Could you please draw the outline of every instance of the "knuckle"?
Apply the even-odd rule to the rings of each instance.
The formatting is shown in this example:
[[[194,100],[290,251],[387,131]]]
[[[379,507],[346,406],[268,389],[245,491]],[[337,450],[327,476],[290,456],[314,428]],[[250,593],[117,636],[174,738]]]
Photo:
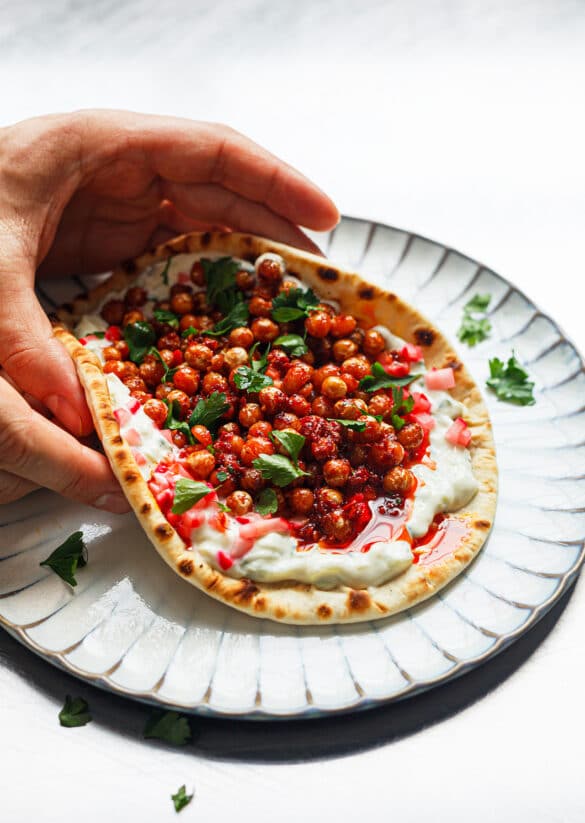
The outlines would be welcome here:
[[[33,484],[7,472],[0,471],[0,505],[11,503],[19,499],[27,494],[34,488]]]

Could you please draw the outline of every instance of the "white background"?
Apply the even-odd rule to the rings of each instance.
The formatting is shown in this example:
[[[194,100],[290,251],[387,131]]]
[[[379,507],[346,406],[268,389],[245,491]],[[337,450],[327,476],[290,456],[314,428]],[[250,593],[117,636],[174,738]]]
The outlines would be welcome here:
[[[518,284],[584,349],[583,297],[585,205],[585,6],[576,0],[433,2],[222,0],[23,2],[0,0],[0,124],[48,111],[94,106],[120,107],[223,121],[240,129],[315,179],[346,213],[382,221],[425,234],[473,256]],[[180,820],[346,820],[358,817],[400,821],[580,821],[585,813],[582,742],[585,600],[580,583],[571,597],[506,654],[458,682],[388,709],[322,723],[265,725],[202,721],[198,742],[178,752],[140,739],[146,709],[98,692],[52,669],[0,632],[0,819],[4,821],[154,821],[175,819],[169,796],[184,781],[197,795]],[[56,716],[66,692],[83,694],[91,703],[95,721],[81,730],[60,729]]]

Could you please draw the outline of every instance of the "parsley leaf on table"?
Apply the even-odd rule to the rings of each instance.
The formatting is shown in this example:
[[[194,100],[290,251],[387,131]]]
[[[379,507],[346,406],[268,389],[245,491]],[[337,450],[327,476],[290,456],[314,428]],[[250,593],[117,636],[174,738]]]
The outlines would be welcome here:
[[[75,587],[77,583],[75,576],[76,571],[87,564],[87,550],[83,538],[83,532],[77,531],[68,537],[66,541],[56,548],[47,559],[41,562],[39,566],[44,566],[48,567],[71,586]]]
[[[488,387],[493,389],[498,399],[507,402],[523,406],[536,404],[533,394],[534,382],[529,380],[529,375],[516,358],[513,353],[506,364],[497,357],[489,360],[490,377],[486,382]]]
[[[148,322],[140,321],[135,323],[129,324],[124,328],[124,338],[129,348],[129,358],[135,363],[140,364],[146,354],[156,342],[156,335],[152,326]]]
[[[186,787],[187,786],[183,785],[177,790],[176,794],[171,795],[175,810],[178,813],[186,806],[191,802],[194,795],[192,793],[188,795],[186,792]]]
[[[171,510],[173,514],[183,514],[191,508],[204,497],[213,492],[213,490],[203,482],[197,481],[182,477],[178,477],[175,486],[173,506]]]
[[[64,705],[58,715],[59,719],[60,725],[69,728],[84,726],[93,719],[89,711],[88,703],[80,697],[72,698],[67,694]]]
[[[219,423],[221,417],[230,407],[225,393],[215,391],[205,399],[201,398],[197,403],[189,419],[189,427],[196,425],[201,425],[207,427],[212,433]]]
[[[261,492],[256,502],[255,508],[259,514],[264,515],[272,514],[276,512],[278,508],[278,500],[275,491],[271,488],[264,488]]]
[[[161,740],[178,746],[185,745],[192,737],[192,733],[189,721],[186,717],[175,711],[165,711],[167,712],[156,711],[148,718],[142,735],[146,739],[152,738]]]
[[[273,319],[280,323],[288,322],[299,319],[308,315],[310,309],[316,308],[320,301],[319,299],[311,289],[304,290],[299,288],[293,288],[286,292],[281,292],[273,299],[271,315]]]
[[[491,295],[487,294],[476,294],[466,303],[463,309],[463,315],[461,325],[458,331],[458,339],[471,347],[484,340],[488,337],[491,330],[491,322],[485,314],[491,300]]]
[[[269,455],[264,454],[257,458],[253,462],[253,467],[257,469],[261,472],[263,478],[271,481],[276,485],[280,487],[284,487],[298,478],[307,474],[292,463],[290,459],[282,455],[275,454]]]
[[[408,385],[421,376],[420,374],[412,374],[402,377],[395,377],[388,374],[379,362],[373,362],[371,369],[371,374],[367,375],[360,380],[359,387],[360,391],[365,391],[372,392],[380,389],[400,387]]]

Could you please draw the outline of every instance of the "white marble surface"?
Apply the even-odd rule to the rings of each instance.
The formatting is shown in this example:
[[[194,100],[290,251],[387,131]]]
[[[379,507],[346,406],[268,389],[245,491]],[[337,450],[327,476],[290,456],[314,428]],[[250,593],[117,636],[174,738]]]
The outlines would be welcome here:
[[[0,0],[0,124],[45,111],[98,105],[130,108],[225,121],[244,131],[315,178],[347,213],[385,221],[437,238],[481,260],[521,286],[585,349],[585,326],[582,321],[583,228],[585,222],[584,5],[576,0],[409,2],[219,0],[56,2]],[[585,817],[584,759],[580,737],[584,665],[582,627],[585,617],[582,582],[537,628],[494,661],[457,682],[404,703],[358,716],[305,724],[253,724],[204,720],[197,743],[179,752],[140,739],[147,709],[89,688],[44,663],[0,632],[0,819],[10,821],[174,820],[169,794],[185,781],[197,794],[180,819],[248,821],[370,817],[395,820],[506,821],[580,821]],[[68,691],[88,698],[96,719],[84,729],[60,729],[56,715]]]

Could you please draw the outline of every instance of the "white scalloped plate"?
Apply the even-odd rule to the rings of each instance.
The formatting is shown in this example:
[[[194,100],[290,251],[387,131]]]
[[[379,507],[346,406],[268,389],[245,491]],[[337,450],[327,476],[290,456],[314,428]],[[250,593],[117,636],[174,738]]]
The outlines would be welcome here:
[[[455,342],[462,306],[476,292],[491,292],[492,338],[474,348],[459,351],[480,386],[485,385],[489,356],[507,357],[512,349],[536,379],[536,406],[519,409],[486,396],[495,431],[500,478],[499,502],[493,532],[476,561],[454,583],[423,605],[390,619],[364,624],[325,628],[298,628],[254,619],[223,606],[179,579],[156,554],[132,516],[108,516],[41,491],[0,511],[0,621],[17,639],[52,663],[95,685],[136,699],[199,714],[256,718],[306,717],[363,708],[410,695],[457,676],[498,653],[529,628],[553,605],[573,581],[582,562],[585,534],[585,376],[581,358],[556,325],[508,282],[475,261],[420,236],[366,221],[347,218],[327,237],[327,254],[336,262],[363,273],[372,281],[391,288],[420,309]],[[38,564],[69,534],[82,527],[89,549],[90,564],[79,572],[75,591]],[[72,297],[71,281],[45,284],[41,296],[47,309]],[[92,278],[77,283],[85,288]]]

